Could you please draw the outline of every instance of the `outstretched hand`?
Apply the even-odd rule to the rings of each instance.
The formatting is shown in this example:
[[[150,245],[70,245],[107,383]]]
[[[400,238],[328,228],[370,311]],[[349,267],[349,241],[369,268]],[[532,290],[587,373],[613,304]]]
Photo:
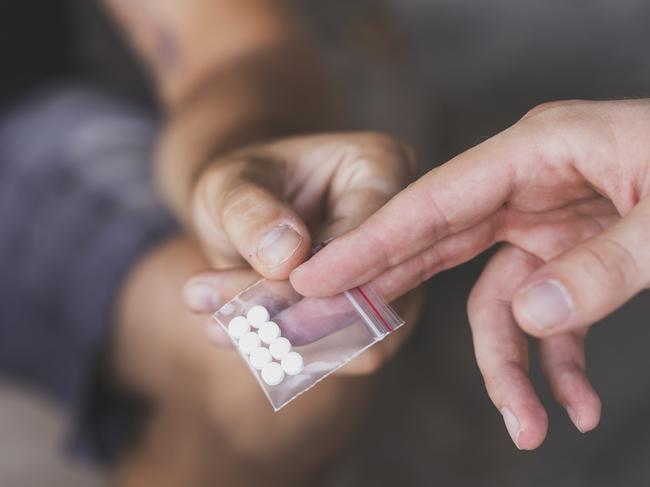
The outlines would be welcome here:
[[[295,137],[245,148],[215,160],[200,175],[195,186],[190,217],[192,227],[213,268],[191,278],[185,287],[184,295],[186,304],[194,312],[208,316],[257,278],[287,279],[291,271],[308,257],[314,244],[347,232],[357,227],[411,181],[415,171],[415,164],[409,149],[399,141],[383,135],[371,133],[348,133]],[[409,327],[365,353],[344,368],[340,373],[351,375],[371,373],[392,356],[408,336]],[[395,304],[406,321],[413,322],[421,308],[418,293],[411,293]],[[217,327],[209,326],[214,342],[228,343]],[[389,297],[385,289],[378,288],[379,293]],[[336,273],[341,270],[332,268],[329,272]]]
[[[539,338],[541,364],[553,392],[580,431],[592,430],[600,420],[600,401],[585,374],[583,340],[588,328],[650,284],[650,100],[613,102],[560,102],[543,105],[533,110],[512,127],[433,170],[406,189],[356,229],[339,238],[293,272],[290,279],[298,291],[307,295],[331,295],[371,280],[391,297],[404,293],[440,271],[467,261],[499,241],[506,243],[491,260],[473,290],[468,307],[477,360],[491,398],[503,416],[515,444],[522,449],[535,449],[546,437],[547,415],[528,377],[527,343],[524,332]]]

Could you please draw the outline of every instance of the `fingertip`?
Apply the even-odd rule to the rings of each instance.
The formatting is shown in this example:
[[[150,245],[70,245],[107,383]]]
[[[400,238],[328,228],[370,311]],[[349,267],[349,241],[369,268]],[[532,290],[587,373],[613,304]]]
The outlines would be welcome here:
[[[511,408],[505,407],[500,410],[503,417],[504,422],[513,442],[518,449],[527,451],[536,449],[540,446],[546,437],[548,425],[548,420],[546,412],[543,408],[533,411],[527,411],[522,408]]]
[[[384,272],[388,267],[377,260],[378,251],[375,244],[376,240],[371,238],[360,238],[358,233],[349,233],[334,239],[315,254],[292,274],[291,280],[295,288],[302,294],[312,297],[323,297],[332,296],[360,285],[370,282],[376,277]]]
[[[593,397],[578,403],[565,405],[565,409],[570,419],[578,431],[582,433],[586,433],[595,429],[599,424],[601,416],[601,403],[600,398],[596,395]]]
[[[332,296],[344,290],[339,288],[336,278],[336,272],[328,271],[326,266],[321,265],[322,259],[322,255],[316,255],[293,270],[290,274],[289,278],[294,289],[304,296],[313,297],[321,297]]]
[[[319,293],[322,289],[322,285],[319,285],[317,277],[315,280],[312,276],[318,276],[318,272],[313,270],[315,266],[311,264],[311,261],[307,261],[292,271],[289,277],[291,283],[295,290],[304,296],[311,297],[318,297]]]
[[[249,268],[234,269],[215,271],[205,271],[191,277],[184,285],[181,292],[183,301],[189,310],[198,314],[211,314],[215,312],[235,295],[260,276]]]
[[[304,292],[309,290],[309,281],[308,277],[309,273],[309,260],[292,270],[289,276],[289,279],[292,285],[300,294],[309,295]]]
[[[198,226],[200,239],[208,245],[216,246],[219,250],[243,257],[260,275],[270,279],[287,279],[291,271],[308,257],[311,247],[311,239],[309,230],[295,209],[279,195],[256,182],[240,175],[240,179],[230,182],[226,195],[203,212],[208,214]]]
[[[546,436],[546,427],[543,428],[537,427],[524,428],[519,437],[519,449],[525,451],[531,451],[536,449],[541,446]]]
[[[183,288],[182,293],[183,301],[189,310],[195,313],[210,313],[216,311],[222,303],[221,297],[215,286],[206,280],[200,277],[195,277],[186,282]]]

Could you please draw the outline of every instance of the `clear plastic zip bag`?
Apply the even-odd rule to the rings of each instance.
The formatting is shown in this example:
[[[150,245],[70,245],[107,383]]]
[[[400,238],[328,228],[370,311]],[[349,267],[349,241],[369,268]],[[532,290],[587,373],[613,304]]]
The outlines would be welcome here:
[[[260,279],[242,291],[214,314],[214,318],[227,334],[256,378],[273,407],[277,411],[301,394],[403,325],[403,321],[387,303],[369,286],[358,287],[336,296],[324,298],[310,298],[300,295],[289,282]]]

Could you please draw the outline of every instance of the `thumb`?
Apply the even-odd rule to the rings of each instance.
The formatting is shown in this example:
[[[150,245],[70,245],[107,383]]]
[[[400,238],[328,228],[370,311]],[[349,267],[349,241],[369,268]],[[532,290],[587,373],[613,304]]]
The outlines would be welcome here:
[[[223,164],[207,171],[197,185],[194,204],[194,226],[206,253],[213,265],[220,267],[238,262],[242,257],[262,276],[272,279],[285,279],[293,269],[307,257],[311,246],[311,240],[308,228],[293,208],[280,197],[281,189],[273,187],[268,176],[266,181],[254,171],[261,171],[254,161],[243,159],[229,165]]]
[[[540,337],[556,334],[591,325],[614,311],[639,292],[648,287],[650,280],[650,199],[645,198],[624,218],[595,237],[585,241],[542,266],[524,282],[513,298],[513,311],[519,325],[529,334]]]

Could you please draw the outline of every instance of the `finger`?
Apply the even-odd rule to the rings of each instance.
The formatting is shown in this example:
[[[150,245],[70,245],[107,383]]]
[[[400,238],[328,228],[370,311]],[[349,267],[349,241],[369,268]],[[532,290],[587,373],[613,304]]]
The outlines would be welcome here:
[[[357,229],[336,240],[293,272],[291,280],[301,293],[320,295],[333,294],[369,281],[391,267],[399,264],[453,233],[472,225],[496,210],[507,195],[508,185],[507,174],[501,174],[502,179],[487,184],[496,185],[495,191],[490,192],[487,202],[478,202],[475,192],[472,198],[468,193],[469,186],[468,173],[475,179],[487,178],[486,183],[495,175],[488,172],[470,155],[463,155],[467,160],[457,159],[430,172],[398,195]],[[454,200],[461,202],[462,210],[451,207]],[[335,274],[327,275],[326,269],[338,269]],[[494,173],[502,172],[497,165]],[[471,170],[466,167],[475,165]],[[475,183],[472,190],[476,191]]]
[[[259,274],[248,268],[241,269],[233,269],[221,271],[206,271],[196,275],[189,279],[185,285],[183,291],[183,297],[186,305],[193,313],[204,314],[213,313],[230,300],[238,293],[259,278]]]
[[[528,450],[537,448],[545,438],[548,424],[547,415],[536,393],[528,376],[528,358],[527,339],[515,322],[510,309],[510,300],[518,282],[522,281],[539,263],[538,259],[513,246],[506,246],[493,256],[473,289],[468,304],[468,311],[477,362],[491,400],[502,415],[507,429],[513,441],[518,448]]]
[[[357,307],[352,304],[351,298],[344,293],[331,297],[315,298],[306,297],[286,307],[286,299],[280,295],[272,296],[267,293],[263,298],[267,300],[258,304],[264,304],[270,312],[271,319],[279,325],[283,336],[290,340],[293,345],[298,346],[306,345],[317,341],[349,326],[359,323],[361,318]],[[271,282],[276,290],[283,290],[285,295],[296,297],[295,292],[286,281],[266,281],[267,287]]]
[[[600,233],[605,229],[620,220],[620,216],[610,201],[599,197],[590,204],[571,205],[555,210],[541,213],[522,212],[512,209],[506,212],[503,224],[504,229],[501,233],[503,240],[522,248],[546,261],[556,257],[570,248]]]
[[[530,148],[517,137],[512,137],[504,133],[485,142],[431,171],[400,193],[356,230],[336,240],[293,272],[291,278],[299,292],[309,295],[333,294],[366,282],[423,251],[442,239],[473,226],[482,220],[500,211],[512,189],[514,182],[510,162],[514,153],[519,158],[530,157]],[[337,273],[328,275],[326,269],[338,268]]]
[[[249,268],[220,271],[206,271],[190,278],[185,285],[183,291],[183,298],[186,305],[192,312],[199,314],[212,314],[224,304],[231,300],[235,295],[257,279],[259,275]],[[206,316],[204,324],[207,335],[212,342],[218,345],[229,345],[231,342],[225,331],[217,325],[211,316]]]
[[[223,256],[235,263],[241,255],[259,274],[272,279],[287,278],[291,270],[306,258],[311,248],[311,241],[308,229],[296,212],[280,196],[279,183],[274,185],[271,168],[260,168],[260,165],[244,159],[221,164],[208,170],[199,182],[195,195],[195,225],[200,239],[210,256]]]
[[[389,301],[398,297],[440,272],[460,264],[484,251],[495,242],[501,220],[493,217],[484,220],[472,227],[443,239],[427,249],[398,265],[392,267],[372,281],[372,285]],[[606,205],[607,211],[602,215],[598,214],[593,217],[560,218],[559,222],[554,221],[546,225],[543,220],[536,226],[517,215],[511,217],[509,213],[503,217],[508,220],[508,231],[504,236],[509,242],[538,256],[545,260],[555,257],[568,248],[598,233],[618,220],[618,216],[611,215],[609,209],[611,205]],[[521,221],[512,222],[515,218]]]
[[[566,410],[571,420],[579,431],[586,432],[595,428],[599,424],[601,409],[601,403],[599,398],[586,375],[585,368],[585,358],[583,340],[585,331],[567,333],[541,339],[539,345],[540,359],[543,371],[549,383],[551,391],[556,399]]]
[[[383,206],[396,194],[414,179],[416,168],[415,160],[411,150],[397,139],[379,134],[359,133],[349,138],[349,145],[331,178],[327,200],[326,225],[321,234],[321,241],[342,235],[356,228]]]
[[[585,118],[586,109],[571,105],[566,108],[540,110],[503,132],[431,171],[398,195],[358,229],[337,240],[293,272],[292,279],[298,290],[307,295],[333,294],[368,281],[430,247],[438,241],[472,226],[491,215],[502,213],[507,203],[524,211],[541,211],[558,208],[566,203],[594,195],[594,189],[575,167],[578,162],[583,166],[585,160],[605,164],[612,156],[606,125],[598,122],[604,117]],[[338,273],[327,275],[326,269],[338,269]]]
[[[337,331],[359,322],[360,316],[344,293],[332,297],[314,298],[305,298],[276,314],[272,314],[272,320],[280,326],[283,336],[290,340],[293,345],[300,346],[312,343],[324,337],[331,335]]]
[[[371,282],[372,286],[389,302],[415,288],[435,274],[465,262],[469,256],[476,256],[494,243],[496,229],[494,220],[488,219],[464,231],[441,240],[431,247],[402,263],[390,268]]]
[[[528,333],[541,337],[587,327],[608,315],[649,284],[650,268],[650,198],[641,202],[625,217],[598,235],[580,244],[549,262],[539,269],[524,282],[513,299],[514,314],[520,326]]]

